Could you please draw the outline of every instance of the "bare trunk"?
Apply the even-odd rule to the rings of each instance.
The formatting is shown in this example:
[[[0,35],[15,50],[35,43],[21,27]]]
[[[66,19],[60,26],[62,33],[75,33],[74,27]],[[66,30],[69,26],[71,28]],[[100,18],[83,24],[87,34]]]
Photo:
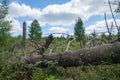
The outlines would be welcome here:
[[[47,55],[47,54],[43,56],[39,55],[35,57],[36,56],[32,57],[29,57],[24,60],[25,62],[29,64],[30,63],[42,62],[40,63],[39,64],[40,67],[44,67],[48,65],[43,62],[48,61],[58,61],[58,63],[60,66],[67,67],[78,66],[82,65],[95,64],[95,65],[97,64],[101,64],[103,62],[119,63],[120,63],[120,42],[116,42],[111,44],[106,44],[99,46],[97,46],[93,48],[86,48],[78,50],[71,52],[66,52]]]
[[[24,22],[23,25],[23,47],[25,51],[26,49],[26,22]]]
[[[104,13],[104,15],[106,26],[109,36],[109,40],[111,40],[111,29],[113,28],[113,24],[112,22],[110,30],[107,22],[106,13]]]

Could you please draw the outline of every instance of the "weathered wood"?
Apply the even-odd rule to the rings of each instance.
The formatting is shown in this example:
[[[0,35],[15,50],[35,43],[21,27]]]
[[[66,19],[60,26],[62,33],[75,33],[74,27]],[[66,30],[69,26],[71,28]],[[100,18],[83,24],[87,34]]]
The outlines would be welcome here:
[[[23,21],[23,47],[26,52],[26,26],[27,26],[25,21],[24,23]]]
[[[45,51],[45,49],[49,49],[48,48],[52,42],[53,40],[54,39],[52,34],[50,34],[45,41],[46,42],[42,45],[40,47],[38,42],[34,42],[32,41],[37,47],[37,49],[31,52],[28,53],[33,53],[37,51],[38,51],[39,55],[43,55]]]
[[[41,62],[43,62],[38,64],[40,65],[38,66],[43,67],[43,65],[45,66],[44,62],[47,61],[58,61],[58,63],[60,66],[67,67],[77,66],[84,65],[93,64],[97,65],[95,64],[100,64],[104,62],[107,63],[105,62],[116,63],[120,63],[120,42],[116,42],[111,44],[106,44],[99,46],[98,46],[91,48],[86,48],[78,50],[71,52],[66,52],[55,54],[56,53],[48,55],[46,54],[43,56],[40,55],[26,58],[25,61],[27,64],[32,63]]]

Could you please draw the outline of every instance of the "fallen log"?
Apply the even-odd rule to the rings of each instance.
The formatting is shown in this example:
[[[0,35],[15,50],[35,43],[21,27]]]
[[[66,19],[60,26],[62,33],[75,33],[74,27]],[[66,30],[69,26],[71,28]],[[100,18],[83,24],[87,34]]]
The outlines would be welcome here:
[[[104,62],[106,63],[110,62],[111,63],[120,63],[120,42],[115,42],[115,43],[100,45],[102,46],[98,46],[91,48],[86,48],[78,50],[72,52],[68,52],[56,53],[56,54],[54,53],[49,55],[49,54],[40,55],[36,56],[28,57],[24,60],[26,64],[27,63],[28,64],[32,63],[41,62],[37,65],[40,67],[44,67],[48,65],[44,63],[47,61],[57,61],[58,63],[58,65],[65,67],[70,67],[75,66],[73,67],[83,65],[93,64],[96,65],[100,64]]]

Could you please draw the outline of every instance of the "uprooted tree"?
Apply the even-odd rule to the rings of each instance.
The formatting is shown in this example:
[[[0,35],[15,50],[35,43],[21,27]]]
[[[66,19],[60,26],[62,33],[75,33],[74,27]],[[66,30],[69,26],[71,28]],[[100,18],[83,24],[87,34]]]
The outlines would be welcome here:
[[[42,67],[46,67],[49,66],[45,63],[48,61],[57,61],[59,66],[68,67],[76,66],[85,65],[93,64],[96,65],[103,63],[120,63],[120,39],[119,39],[114,42],[110,42],[110,43],[99,46],[94,47],[90,48],[85,48],[71,52],[64,52],[60,53],[46,54],[34,56],[27,57],[26,59],[21,59],[26,63],[28,64],[33,63],[31,64],[40,63],[36,66]]]
[[[32,64],[30,63],[34,64],[37,63],[37,66],[42,67],[48,67],[48,64],[45,63],[49,61],[57,62],[59,66],[68,67],[84,65],[87,65],[92,64],[97,65],[103,63],[120,63],[120,38],[117,39],[117,40],[109,42],[109,43],[97,46],[95,46],[91,48],[82,48],[82,49],[71,52],[67,51],[58,53],[45,54],[45,50],[48,49],[48,48],[51,43],[53,39],[52,33],[51,35],[49,35],[45,42],[42,46],[39,46],[38,43],[35,42],[36,46],[37,44],[37,49],[33,51],[32,52],[32,53],[36,51],[40,54],[36,56],[31,55],[33,56],[26,57],[25,59],[22,59],[23,62],[27,64]],[[79,35],[79,37],[84,36],[83,32],[84,34],[84,29],[82,28],[83,29],[79,31],[82,32],[81,35]],[[82,21],[80,21],[81,26],[83,25]],[[76,30],[79,30],[79,29],[76,28]]]

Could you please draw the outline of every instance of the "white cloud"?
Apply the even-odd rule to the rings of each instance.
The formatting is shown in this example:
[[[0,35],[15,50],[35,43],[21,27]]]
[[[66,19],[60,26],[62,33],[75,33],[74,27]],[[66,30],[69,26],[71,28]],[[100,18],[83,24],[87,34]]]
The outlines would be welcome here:
[[[14,19],[14,21],[13,19],[11,25],[15,26],[12,28],[12,30],[17,31],[21,31],[22,29],[20,26],[20,25],[19,21]]]
[[[56,27],[52,27],[48,30],[51,31],[56,34],[53,35],[56,37],[60,37],[64,34],[61,33],[66,33],[70,30],[68,28]]]
[[[41,26],[45,26],[47,24],[53,26],[69,26],[75,23],[75,21],[77,18],[78,17],[82,18],[82,20],[86,20],[90,17],[94,15],[103,15],[104,12],[107,12],[109,14],[110,12],[108,4],[104,4],[105,1],[106,3],[106,0],[72,0],[68,2],[63,4],[59,4],[49,5],[42,9],[38,8],[33,8],[28,5],[24,4],[21,4],[14,2],[9,5],[9,13],[8,15],[12,18],[13,22],[12,24],[14,25],[14,29],[20,28],[19,25],[20,27],[20,22],[18,22],[17,18],[24,17],[28,17],[30,18],[39,20],[39,22]],[[91,32],[91,27],[95,29],[99,26],[99,27],[102,26],[102,27],[105,25],[101,24],[105,21],[101,22],[98,22],[93,25],[91,25],[86,29],[88,34],[90,29]],[[55,32],[55,30],[58,31],[62,30],[61,31],[65,32],[67,30],[64,28],[59,28],[58,30],[58,27],[54,27],[50,28],[50,32],[51,31]],[[30,25],[32,21],[31,19],[31,21],[27,21],[28,25]],[[114,11],[115,6],[113,4],[112,7]],[[15,27],[18,26],[17,28]],[[98,27],[97,29],[99,30]]]
[[[68,28],[56,27],[52,27],[48,30],[51,31],[52,31],[56,33],[65,33],[70,30]]]
[[[86,0],[71,0],[71,1],[64,4],[59,4],[49,5],[46,7],[42,9],[38,8],[32,8],[28,5],[24,4],[12,3],[9,5],[9,15],[16,18],[27,16],[29,17],[38,19],[41,23],[45,24],[56,25],[62,25],[67,26],[73,24],[74,24],[76,18],[77,20],[77,17],[81,17],[83,21],[84,20],[87,20],[90,16],[95,15],[102,15],[105,11],[108,12],[109,12],[109,8],[107,4],[105,4],[103,3],[107,0],[88,0],[90,1]]]
[[[107,32],[106,24],[104,20],[103,21],[99,21],[94,24],[91,25],[85,28],[87,29],[85,30],[86,34],[90,34],[91,33],[95,30],[97,33],[106,32]],[[114,29],[113,32],[116,33],[117,31],[115,24],[113,20],[114,19],[111,19],[107,20],[109,28],[111,27],[113,21],[113,25]],[[118,19],[116,19],[117,24],[120,25],[120,20]]]
[[[42,14],[41,18],[43,21],[44,23],[45,21],[50,24],[54,24],[58,25],[56,24],[69,25],[74,24],[75,20],[76,19],[78,18],[76,17],[81,17],[83,21],[84,20],[87,20],[90,16],[97,15],[102,15],[106,10],[108,13],[109,9],[108,5],[105,5],[104,2],[105,0],[102,1],[98,0],[83,0],[85,1],[81,0],[71,0],[70,2],[60,5],[54,4],[56,5],[50,5],[46,7],[42,10]]]
[[[12,17],[17,18],[26,16],[34,18],[38,17],[41,13],[39,8],[35,9],[37,8],[32,8],[29,6],[25,4],[21,4],[21,5],[17,3],[14,3],[14,2],[10,4],[9,7],[9,15]]]
[[[11,21],[11,25],[13,26],[11,31],[10,31],[12,34],[17,33],[22,31],[22,29],[20,25],[20,22],[16,19],[9,16],[6,16],[5,20],[6,18],[6,20]]]

